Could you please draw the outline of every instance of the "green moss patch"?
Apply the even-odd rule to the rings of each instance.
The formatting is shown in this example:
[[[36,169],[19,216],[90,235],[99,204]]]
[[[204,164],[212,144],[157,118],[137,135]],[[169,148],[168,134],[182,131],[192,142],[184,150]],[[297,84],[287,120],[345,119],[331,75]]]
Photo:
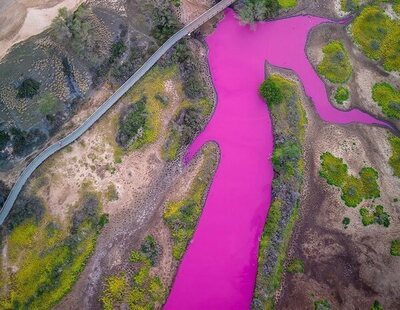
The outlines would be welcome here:
[[[318,64],[317,68],[319,73],[328,80],[333,83],[343,83],[347,81],[350,77],[352,73],[352,66],[347,52],[343,44],[339,41],[333,41],[328,44],[322,49],[324,55],[322,61]]]
[[[378,178],[378,172],[370,167],[366,167],[362,168],[359,174],[359,179],[353,176],[348,174],[348,169],[347,164],[345,164],[343,160],[334,156],[331,153],[327,152],[321,155],[321,165],[320,176],[326,179],[327,183],[340,188],[342,192],[341,198],[348,207],[355,207],[364,200],[380,197],[380,190],[377,182]]]
[[[400,91],[394,88],[391,84],[387,83],[378,83],[373,86],[372,95],[373,100],[378,103],[381,108],[383,113],[388,117],[396,119],[400,119]]]

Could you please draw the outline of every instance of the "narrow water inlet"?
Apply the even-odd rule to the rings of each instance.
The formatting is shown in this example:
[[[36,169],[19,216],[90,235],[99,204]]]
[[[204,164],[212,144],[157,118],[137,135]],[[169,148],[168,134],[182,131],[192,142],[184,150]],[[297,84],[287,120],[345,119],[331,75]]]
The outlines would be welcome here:
[[[264,64],[266,60],[272,65],[292,70],[297,74],[303,85],[307,96],[311,98],[320,117],[327,122],[343,124],[355,122],[369,124],[386,124],[359,110],[353,110],[346,112],[335,109],[330,103],[324,84],[308,60],[305,51],[305,47],[309,32],[314,26],[331,21],[322,18],[310,16],[300,16],[269,22],[256,23],[255,29],[240,25],[232,10],[227,10],[225,17],[218,25],[214,33],[207,38],[210,69],[218,100],[215,112],[209,124],[193,143],[188,152],[188,159],[192,158],[206,141],[215,141],[220,147],[221,159],[208,195],[204,209],[192,241],[183,258],[165,308],[170,309],[249,309],[253,293],[256,278],[259,241],[271,200],[271,185],[273,177],[273,168],[270,160],[273,150],[273,138],[271,121],[266,104],[259,95],[258,89],[264,78]]]

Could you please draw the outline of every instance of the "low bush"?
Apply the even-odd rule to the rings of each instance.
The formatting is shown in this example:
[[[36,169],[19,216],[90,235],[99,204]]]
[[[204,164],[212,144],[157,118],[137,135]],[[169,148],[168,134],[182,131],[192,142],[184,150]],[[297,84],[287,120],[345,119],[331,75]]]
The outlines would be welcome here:
[[[159,44],[163,44],[167,40],[174,34],[179,30],[179,22],[176,18],[174,13],[168,8],[158,8],[158,7],[154,9],[152,16],[153,25],[151,33],[153,37],[157,40]]]
[[[276,105],[280,104],[282,102],[283,98],[282,90],[274,79],[274,78],[269,77],[266,81],[264,81],[260,87],[260,93],[263,98],[267,103],[269,106]]]
[[[384,310],[384,308],[380,305],[379,301],[375,300],[371,308],[369,309],[372,310]]]
[[[393,256],[400,256],[400,240],[393,240],[391,243],[390,254]]]
[[[284,9],[287,9],[295,7],[297,4],[297,0],[278,0],[279,6]]]
[[[363,225],[366,226],[370,225],[375,224],[381,225],[385,227],[389,227],[390,223],[390,217],[388,213],[384,212],[384,207],[380,205],[379,205],[375,207],[375,211],[370,211],[366,208],[362,208],[360,209],[360,213],[362,220]]]
[[[32,98],[37,94],[38,94],[40,86],[40,83],[32,78],[26,78],[20,85],[17,90],[17,98]]]
[[[350,224],[350,219],[348,217],[344,217],[342,223],[343,224],[345,229],[347,229],[349,224]]]
[[[345,12],[349,12],[354,11],[359,8],[359,0],[341,0],[341,10]]]
[[[400,119],[400,91],[396,89],[388,83],[378,83],[373,86],[372,95],[373,100],[378,103],[381,108],[383,113],[388,117],[396,119]]]
[[[342,104],[349,99],[349,95],[350,95],[348,88],[341,86],[339,86],[336,91],[335,95],[335,99],[338,104]]]
[[[331,308],[331,307],[329,303],[327,300],[318,300],[314,302],[314,310],[330,310]]]
[[[360,172],[358,178],[348,174],[348,168],[342,159],[335,157],[331,153],[327,152],[321,155],[321,165],[320,176],[326,180],[328,184],[336,186],[340,188],[342,192],[341,198],[348,207],[355,207],[365,199],[371,199],[380,197],[380,190],[377,181],[379,176],[377,171],[370,167],[363,167]]]
[[[251,24],[258,21],[262,21],[276,16],[278,14],[280,6],[278,0],[244,0],[239,10],[239,16],[242,23],[247,24]],[[285,4],[292,4],[293,1],[285,0],[280,0]]]
[[[347,81],[350,77],[352,73],[352,66],[347,52],[343,44],[339,41],[333,41],[328,44],[322,49],[324,55],[322,61],[317,65],[318,72],[332,83],[343,83]]]

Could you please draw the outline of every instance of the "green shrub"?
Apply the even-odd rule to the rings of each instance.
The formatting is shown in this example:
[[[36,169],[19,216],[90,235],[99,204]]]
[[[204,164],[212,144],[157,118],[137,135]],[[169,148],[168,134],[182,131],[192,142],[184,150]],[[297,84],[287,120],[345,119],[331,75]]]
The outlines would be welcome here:
[[[370,309],[371,310],[384,310],[382,306],[380,305],[379,301],[375,300],[373,304]]]
[[[301,149],[297,142],[291,141],[286,141],[288,142],[276,144],[273,155],[272,159],[273,167],[274,165],[274,170],[281,174],[285,175],[290,176],[294,175],[295,166],[301,157]]]
[[[400,91],[396,89],[388,83],[378,83],[373,86],[372,95],[373,100],[378,103],[381,108],[383,113],[388,117],[396,119],[400,119]]]
[[[347,229],[347,228],[350,223],[350,219],[348,217],[344,217],[342,223],[343,224],[345,229]]]
[[[393,240],[391,243],[390,254],[393,256],[400,256],[400,240]]]
[[[389,159],[389,163],[393,170],[395,176],[399,177],[400,179],[400,138],[395,136],[393,136],[389,138],[390,146],[391,144],[392,153],[391,157]]]
[[[280,7],[278,0],[245,0],[239,10],[239,15],[241,22],[247,24],[251,24],[258,21],[262,21],[273,17],[277,15]],[[294,1],[287,0],[283,0],[284,4],[288,2],[289,4]]]
[[[359,0],[341,0],[341,10],[345,12],[349,12],[358,9],[359,5]]]
[[[288,265],[287,268],[287,272],[292,273],[304,273],[304,263],[301,259],[295,258],[297,259],[293,259]]]
[[[39,82],[31,78],[27,78],[21,83],[17,90],[17,98],[32,98],[39,92],[40,84]]]
[[[335,95],[335,99],[337,103],[341,104],[349,99],[349,92],[348,88],[341,86],[339,86],[336,91]]]
[[[327,300],[318,300],[314,302],[314,310],[330,310],[331,308],[331,307],[329,303]]]
[[[280,88],[274,80],[274,79],[270,77],[265,81],[262,84],[260,88],[260,93],[263,98],[267,103],[269,106],[276,105],[281,103],[283,99],[283,95],[282,92]]]
[[[120,123],[118,137],[118,142],[123,146],[127,146],[132,143],[132,140],[138,139],[143,133],[145,129],[147,119],[147,115],[146,104],[147,100],[146,97],[142,97],[139,101],[135,102],[130,108],[128,112],[125,117],[121,118]]]
[[[141,251],[149,260],[152,266],[155,266],[158,260],[159,253],[160,251],[160,247],[155,240],[153,236],[149,235],[145,238],[145,239],[141,246]]]
[[[10,136],[8,132],[3,130],[0,130],[0,150],[6,146],[6,145],[10,140]]]
[[[390,218],[388,214],[389,213],[384,212],[384,207],[380,205],[379,205],[375,207],[375,211],[371,212],[367,209],[365,208],[361,208],[360,210],[360,214],[362,218],[362,222],[364,226],[375,224],[381,225],[385,227],[389,227],[390,223]]]
[[[154,38],[160,43],[158,44],[163,44],[167,40],[174,34],[179,30],[179,23],[174,14],[170,9],[166,8],[156,8],[152,15],[153,23],[153,27],[151,33]]]
[[[359,174],[359,178],[349,175],[347,166],[342,159],[337,158],[327,151],[321,155],[321,165],[320,176],[326,179],[327,183],[338,187],[341,189],[342,193],[341,197],[347,206],[351,207],[355,207],[365,199],[370,199],[380,197],[380,190],[377,181],[379,176],[377,171],[370,167],[366,167],[362,168]]]
[[[319,63],[317,68],[319,73],[327,79],[333,83],[343,83],[347,81],[350,77],[352,73],[352,66],[346,50],[342,43],[339,41],[333,41],[328,44],[322,49],[324,55],[323,60]]]
[[[107,201],[113,201],[118,200],[119,197],[118,192],[115,185],[112,183],[108,185],[107,190],[105,194]]]

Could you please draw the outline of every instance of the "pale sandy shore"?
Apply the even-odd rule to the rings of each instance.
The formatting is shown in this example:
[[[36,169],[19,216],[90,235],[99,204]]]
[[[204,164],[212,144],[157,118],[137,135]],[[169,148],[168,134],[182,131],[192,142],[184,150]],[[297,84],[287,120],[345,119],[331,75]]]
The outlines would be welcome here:
[[[40,3],[34,0],[28,1],[7,1],[7,0],[0,5],[1,10],[0,15],[0,24],[4,24],[0,29],[0,60],[4,57],[12,46],[20,42],[40,33],[49,27],[52,21],[57,15],[60,8],[65,7],[70,10],[74,9],[81,4],[83,0],[40,1]]]

